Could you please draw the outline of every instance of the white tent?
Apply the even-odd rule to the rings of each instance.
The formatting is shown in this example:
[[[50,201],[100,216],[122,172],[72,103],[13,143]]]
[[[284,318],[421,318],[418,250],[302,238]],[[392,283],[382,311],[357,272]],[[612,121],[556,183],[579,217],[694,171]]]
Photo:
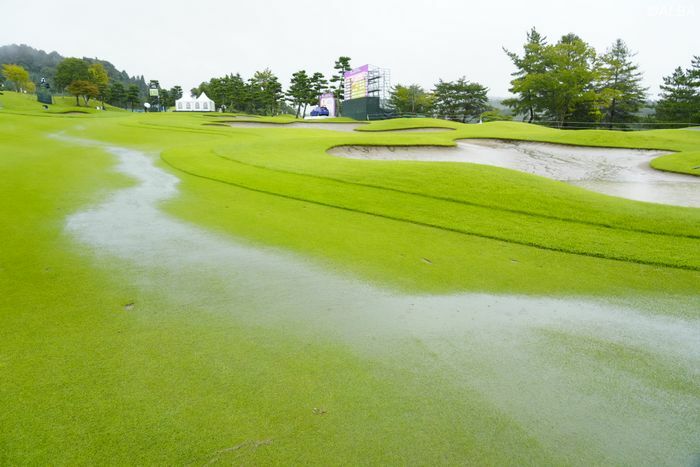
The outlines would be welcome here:
[[[197,98],[184,96],[176,101],[176,111],[191,112],[211,112],[215,111],[215,104],[203,91]]]

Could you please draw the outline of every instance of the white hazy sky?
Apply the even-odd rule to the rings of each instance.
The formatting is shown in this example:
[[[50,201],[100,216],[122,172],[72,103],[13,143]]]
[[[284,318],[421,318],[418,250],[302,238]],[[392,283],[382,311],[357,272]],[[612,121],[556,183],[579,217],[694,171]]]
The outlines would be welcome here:
[[[242,2],[230,0],[164,1],[2,0],[0,6],[0,44],[23,43],[48,51],[56,50],[64,56],[97,57],[111,61],[117,68],[160,81],[166,88],[179,83],[186,90],[209,78],[237,71],[247,78],[256,70],[269,67],[286,83],[295,70],[331,72],[334,60],[340,55],[350,55],[354,67],[367,63],[391,69],[393,84],[417,83],[429,88],[440,78],[451,80],[464,75],[489,87],[491,96],[506,96],[512,65],[500,48],[520,51],[526,33],[533,25],[552,42],[566,33],[575,32],[601,52],[620,36],[637,54],[651,94],[656,96],[662,76],[670,74],[677,65],[688,66],[692,55],[700,55],[700,0],[515,1],[397,0],[262,0]]]

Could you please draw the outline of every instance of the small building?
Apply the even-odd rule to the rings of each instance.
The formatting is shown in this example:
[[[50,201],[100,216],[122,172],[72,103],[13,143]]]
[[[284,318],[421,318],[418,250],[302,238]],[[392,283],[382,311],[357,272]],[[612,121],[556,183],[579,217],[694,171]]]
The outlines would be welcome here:
[[[188,97],[184,96],[176,101],[176,111],[189,112],[211,112],[215,111],[215,103],[203,92],[197,97]]]

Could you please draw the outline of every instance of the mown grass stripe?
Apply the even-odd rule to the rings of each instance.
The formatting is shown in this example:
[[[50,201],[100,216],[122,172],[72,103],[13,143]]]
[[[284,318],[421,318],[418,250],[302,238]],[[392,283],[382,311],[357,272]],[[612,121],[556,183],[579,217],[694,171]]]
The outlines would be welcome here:
[[[593,252],[585,252],[564,248],[551,247],[527,241],[503,237],[425,222],[398,217],[351,207],[338,205],[291,195],[254,187],[235,182],[197,173],[177,166],[161,154],[161,160],[175,170],[203,179],[234,186],[241,189],[292,200],[371,216],[449,232],[530,247],[542,250],[558,252],[575,255],[623,262],[642,265],[694,271],[700,271],[700,266],[677,264],[639,259]]]
[[[213,154],[229,162],[240,164],[246,166],[283,174],[288,174],[326,181],[331,181],[348,185],[382,190],[390,192],[405,194],[440,201],[445,201],[470,206],[491,209],[497,211],[530,216],[545,219],[599,227],[613,230],[634,232],[639,233],[661,235],[678,238],[700,239],[700,235],[686,234],[678,234],[661,231],[656,231],[644,229],[639,229],[617,226],[605,223],[600,223],[538,213],[522,210],[512,209],[481,203],[472,202],[457,198],[433,195],[372,184],[348,181],[340,178],[330,177],[286,170],[245,162],[220,154],[214,150]],[[346,145],[340,145],[329,148],[337,147],[348,146]]]

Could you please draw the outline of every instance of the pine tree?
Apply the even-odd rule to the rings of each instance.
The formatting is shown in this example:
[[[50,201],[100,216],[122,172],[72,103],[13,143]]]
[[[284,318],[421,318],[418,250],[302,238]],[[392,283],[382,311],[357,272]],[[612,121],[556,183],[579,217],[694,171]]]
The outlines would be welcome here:
[[[633,63],[632,59],[636,54],[630,51],[624,41],[617,39],[612,46],[600,59],[599,72],[599,88],[601,107],[604,121],[612,128],[614,123],[632,121],[645,100],[645,92],[649,89],[642,86],[642,75],[637,64]]]
[[[320,95],[326,91],[328,87],[328,82],[323,74],[324,73],[316,72],[309,78],[309,85],[307,98],[304,104],[304,116],[306,112],[307,105],[313,105],[318,103]]]
[[[127,101],[131,106],[132,113],[134,110],[135,104],[139,103],[140,99],[140,90],[139,86],[135,84],[130,84],[127,90],[126,97]]]
[[[310,91],[310,85],[309,78],[305,70],[294,72],[290,81],[290,87],[286,94],[289,101],[296,109],[296,118],[299,118],[302,105],[304,105],[308,99]]]
[[[108,93],[108,97],[107,101],[112,105],[120,107],[124,107],[124,102],[126,98],[126,90],[121,82],[113,82],[110,87]]]
[[[504,100],[503,104],[513,109],[514,113],[526,115],[530,124],[537,116],[537,112],[542,110],[544,106],[542,102],[543,98],[540,85],[542,75],[547,72],[543,52],[546,46],[546,37],[543,36],[533,27],[527,34],[527,40],[523,48],[524,52],[522,57],[504,48],[505,52],[510,58],[518,70],[511,75],[515,77],[511,82],[511,87],[508,91],[519,97]]]
[[[331,82],[335,98],[342,101],[344,98],[344,92],[345,72],[352,70],[350,63],[351,58],[346,56],[341,56],[336,61],[334,66],[335,74],[331,78],[330,82]]]
[[[662,92],[656,106],[656,118],[661,121],[684,123],[700,123],[700,109],[698,105],[698,86],[693,74],[693,70],[684,70],[678,66],[674,71],[672,75],[663,77],[664,84],[660,86]]]
[[[462,77],[454,82],[446,82],[441,80],[435,85],[434,92],[434,103],[435,109],[439,116],[445,117],[451,120],[458,121],[465,123],[470,120],[479,118],[484,111],[489,110],[487,95],[488,89],[479,83],[467,81],[465,77]]]

